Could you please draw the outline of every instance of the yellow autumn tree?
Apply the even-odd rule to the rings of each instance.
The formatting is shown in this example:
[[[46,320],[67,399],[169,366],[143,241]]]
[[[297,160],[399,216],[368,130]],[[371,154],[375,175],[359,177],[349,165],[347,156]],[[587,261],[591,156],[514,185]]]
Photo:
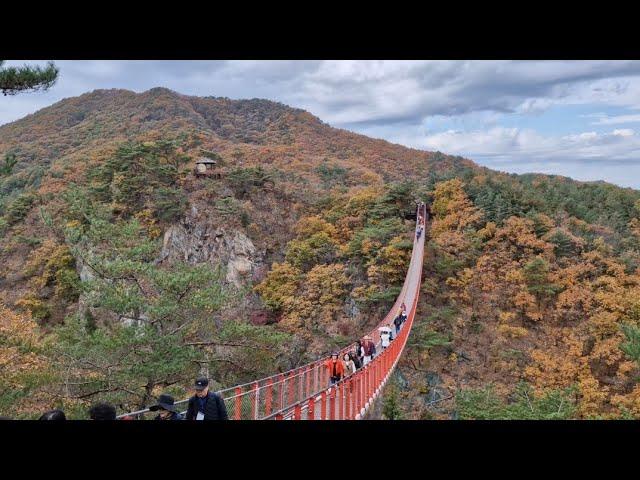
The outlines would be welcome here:
[[[336,321],[341,313],[349,282],[343,264],[331,264],[329,265],[316,265],[305,275],[300,289],[294,302],[288,303],[281,324],[285,328],[292,331],[297,331],[302,328],[308,331],[319,330],[329,333],[335,333]]]
[[[268,308],[274,311],[283,311],[292,305],[295,301],[295,296],[301,277],[301,271],[285,261],[284,263],[274,263],[270,271],[262,282],[255,287],[255,291],[257,291]]]
[[[32,417],[38,413],[50,407],[51,397],[39,388],[44,384],[51,382],[52,378],[51,366],[43,351],[43,346],[39,327],[29,314],[18,314],[0,303],[0,413],[7,415],[17,415],[21,417]]]

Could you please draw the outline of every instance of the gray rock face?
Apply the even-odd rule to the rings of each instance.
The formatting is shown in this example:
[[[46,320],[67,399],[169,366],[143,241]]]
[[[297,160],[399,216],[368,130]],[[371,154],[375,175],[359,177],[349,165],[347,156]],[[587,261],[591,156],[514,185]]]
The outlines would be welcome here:
[[[353,298],[349,297],[348,297],[345,303],[344,310],[347,316],[351,318],[355,318],[359,315],[360,311],[355,300]]]
[[[179,260],[191,264],[209,263],[213,265],[226,265],[227,271],[226,280],[239,288],[243,285],[262,264],[262,257],[251,240],[245,234],[238,230],[230,230],[222,226],[216,226],[204,215],[199,215],[198,209],[194,206],[183,221],[170,227],[165,233],[162,250],[158,262],[173,261]]]
[[[425,404],[429,405],[442,399],[447,396],[447,392],[441,387],[442,381],[441,377],[435,372],[427,372],[425,375],[425,379],[427,383],[428,388],[427,393],[423,398]]]
[[[395,379],[399,388],[402,390],[407,391],[409,388],[409,383],[405,376],[403,374],[400,368],[396,368],[395,372],[394,373]]]
[[[95,276],[91,268],[83,262],[81,258],[75,256],[76,264],[76,268],[78,272],[81,282],[85,282],[93,280]]]

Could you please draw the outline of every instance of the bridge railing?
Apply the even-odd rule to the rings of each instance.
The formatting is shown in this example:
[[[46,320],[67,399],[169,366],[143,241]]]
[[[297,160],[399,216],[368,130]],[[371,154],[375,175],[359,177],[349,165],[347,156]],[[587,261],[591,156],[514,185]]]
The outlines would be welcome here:
[[[370,390],[392,370],[405,344],[412,324],[420,286],[424,241],[424,235],[418,240],[414,234],[414,245],[410,264],[401,291],[389,313],[377,324],[373,331],[369,332],[378,352],[382,349],[379,328],[392,323],[402,303],[406,303],[408,317],[397,336],[391,343],[389,347],[377,355],[370,363],[342,381],[336,389],[327,390],[329,383],[329,373],[325,363],[328,357],[317,360],[291,370],[254,381],[217,391],[225,402],[229,418],[237,420],[290,418],[295,417],[295,411],[311,409],[313,414],[320,418],[322,411],[330,412],[330,403],[338,398],[338,403],[350,406],[351,417],[340,416],[340,418],[354,418],[368,403]],[[117,416],[141,419],[151,411],[147,408]],[[347,352],[355,351],[355,342],[339,350],[339,359]],[[325,398],[326,408],[315,411],[314,402],[317,396],[320,402]],[[176,405],[186,409],[188,399],[177,401]],[[418,216],[420,212],[416,212],[416,228],[418,225]],[[332,400],[331,395],[339,395]]]

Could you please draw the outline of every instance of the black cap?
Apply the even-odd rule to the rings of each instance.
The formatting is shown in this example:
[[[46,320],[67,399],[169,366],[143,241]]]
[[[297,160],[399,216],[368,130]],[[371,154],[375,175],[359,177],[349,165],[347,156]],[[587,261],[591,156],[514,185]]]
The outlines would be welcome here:
[[[158,403],[148,408],[152,411],[160,410],[161,408],[168,411],[177,412],[174,403],[174,399],[172,396],[165,394],[161,394],[158,398]]]
[[[205,377],[199,377],[195,382],[195,389],[199,391],[201,391],[208,387],[209,382],[207,378]]]

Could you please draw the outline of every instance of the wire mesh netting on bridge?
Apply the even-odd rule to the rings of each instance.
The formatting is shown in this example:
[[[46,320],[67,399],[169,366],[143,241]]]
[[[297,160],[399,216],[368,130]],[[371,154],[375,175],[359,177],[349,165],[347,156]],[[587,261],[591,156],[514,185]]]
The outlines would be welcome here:
[[[229,417],[235,420],[298,419],[330,420],[335,419],[361,419],[388,379],[399,359],[406,344],[415,316],[421,281],[425,234],[415,235],[411,260],[402,289],[391,310],[369,335],[375,343],[377,355],[366,365],[330,387],[330,376],[326,357],[286,372],[216,392],[224,399]],[[407,308],[407,319],[387,348],[382,348],[379,328],[391,324],[403,302]],[[149,408],[118,416],[125,417],[142,418],[149,413]],[[416,227],[421,228],[420,219],[426,219],[426,211],[423,204],[417,214]],[[338,358],[355,349],[355,342],[340,350]],[[186,410],[188,399],[176,402],[176,407]]]

